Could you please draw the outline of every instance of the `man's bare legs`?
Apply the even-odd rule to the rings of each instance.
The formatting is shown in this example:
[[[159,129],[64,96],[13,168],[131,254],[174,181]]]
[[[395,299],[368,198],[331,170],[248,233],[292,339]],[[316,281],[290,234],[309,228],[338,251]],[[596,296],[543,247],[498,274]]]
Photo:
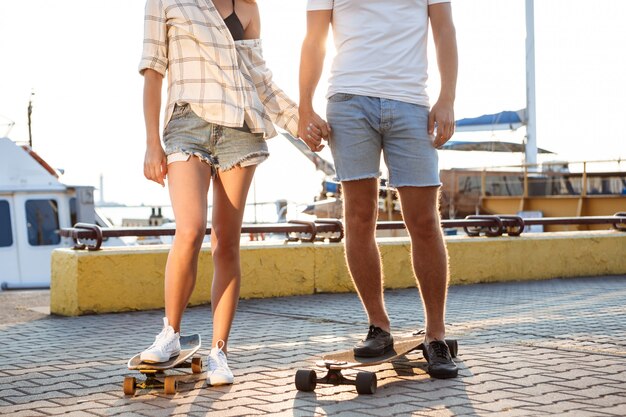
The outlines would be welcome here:
[[[399,191],[402,205],[403,217],[411,238],[413,267],[423,300],[426,325],[426,340],[444,340],[445,336],[444,317],[448,278],[448,258],[441,228],[437,202],[440,187],[400,187]],[[357,290],[368,315],[370,323],[389,331],[390,323],[384,304],[381,259],[375,239],[375,226],[378,209],[378,179],[355,180],[341,183],[344,196],[346,232],[346,255],[349,269]]]
[[[378,178],[342,182],[342,191],[344,199],[345,237],[346,256],[348,267],[355,286],[368,315],[369,323],[382,329],[386,332],[390,332],[390,321],[384,306],[382,270],[380,254],[375,238],[376,223],[378,214]]]
[[[207,195],[211,178],[211,167],[194,156],[187,161],[175,162],[168,166],[168,186],[176,223],[176,234],[168,258],[165,271],[165,309],[167,319],[176,332],[179,332],[183,313],[195,286],[197,271],[199,251],[206,231],[207,215]]]
[[[438,206],[439,187],[398,187],[402,208],[403,218],[411,239],[411,248],[413,268],[418,282],[424,308],[426,327],[426,341],[445,339],[445,308],[448,278],[448,256],[443,237]]]
[[[213,340],[211,346],[215,346],[221,340],[225,343],[222,349],[226,354],[228,338],[238,302],[241,282],[240,253],[241,228],[247,195],[255,170],[256,165],[243,168],[236,167],[227,171],[220,171],[214,182],[211,243],[214,268],[214,272],[211,295],[211,302],[213,314]]]

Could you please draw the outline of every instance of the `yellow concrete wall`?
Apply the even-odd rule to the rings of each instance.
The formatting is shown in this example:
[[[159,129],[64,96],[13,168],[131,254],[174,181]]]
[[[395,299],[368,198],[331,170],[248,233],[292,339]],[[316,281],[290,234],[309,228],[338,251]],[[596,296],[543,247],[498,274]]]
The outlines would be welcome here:
[[[450,281],[451,285],[484,282],[546,279],[560,277],[591,276],[626,274],[626,233],[613,231],[589,231],[534,234],[526,234],[519,237],[501,237],[497,238],[454,236],[446,237],[450,260]],[[94,252],[57,249],[52,254],[51,312],[55,314],[70,315],[163,308],[163,276],[168,250],[168,246],[139,246],[127,248],[107,248]],[[295,243],[283,244],[261,243],[242,247],[241,255],[242,275],[241,298],[254,298],[299,295],[329,292],[351,292],[353,288],[345,263],[342,243]],[[385,277],[385,288],[407,288],[415,285],[410,260],[410,246],[407,239],[384,238],[379,241]],[[189,304],[195,305],[209,302],[211,281],[213,270],[210,249],[207,245],[200,253],[198,281]]]
[[[242,281],[240,297],[245,298],[257,298],[312,294],[314,290],[315,260],[316,247],[311,244],[302,244],[296,243],[287,245],[283,244],[258,245],[243,247],[241,253]],[[209,250],[207,247],[208,262],[211,262]],[[209,302],[210,294],[205,300]]]
[[[614,231],[589,231],[587,232],[563,232],[528,234],[517,237],[504,236],[497,238],[480,237],[476,238],[458,237],[450,237],[447,241],[450,260],[451,284],[547,279],[562,277],[593,276],[620,274],[626,274],[626,233]]]

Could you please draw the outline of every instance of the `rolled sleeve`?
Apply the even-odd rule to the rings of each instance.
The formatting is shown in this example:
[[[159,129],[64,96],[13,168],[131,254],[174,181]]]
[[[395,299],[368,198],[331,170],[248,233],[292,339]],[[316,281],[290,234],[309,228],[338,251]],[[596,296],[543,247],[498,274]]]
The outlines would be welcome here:
[[[307,5],[307,11],[326,10],[332,10],[334,5],[334,0],[308,0]]]
[[[262,49],[260,40],[237,41],[237,49],[238,55],[241,61],[241,71],[246,73],[246,78],[250,80],[265,111],[273,123],[286,130],[297,137],[298,129],[298,108],[295,102],[289,98],[285,92],[274,83],[272,73],[267,67],[262,55]]]
[[[165,11],[161,0],[147,0],[145,8],[144,31],[143,49],[139,69],[140,75],[147,69],[152,69],[163,75],[166,73],[168,60],[167,55],[167,28]]]
[[[286,93],[273,82],[271,71],[263,64],[259,63],[254,72],[255,86],[264,107],[271,119],[275,124],[291,133],[292,135],[297,137],[298,133],[298,108],[295,102],[288,97]]]

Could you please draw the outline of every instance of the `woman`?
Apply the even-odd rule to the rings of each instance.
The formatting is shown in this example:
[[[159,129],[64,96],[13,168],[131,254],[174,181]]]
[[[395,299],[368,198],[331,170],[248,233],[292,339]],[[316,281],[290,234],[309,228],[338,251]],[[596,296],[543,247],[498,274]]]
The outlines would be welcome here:
[[[163,185],[166,177],[176,222],[176,233],[165,270],[165,314],[163,330],[157,336],[153,345],[141,354],[142,361],[163,362],[180,352],[179,334],[182,316],[195,285],[199,253],[207,222],[207,192],[213,179],[213,202],[211,242],[214,270],[211,297],[213,317],[213,333],[207,382],[211,385],[231,384],[234,380],[226,359],[228,339],[238,300],[241,276],[239,257],[239,242],[246,198],[256,166],[269,156],[265,139],[275,136],[273,122],[296,135],[298,130],[297,107],[272,81],[261,55],[259,10],[253,0],[207,0],[181,3],[174,0],[146,0],[144,48],[139,69],[144,78],[144,110],[147,138],[144,172],[146,178]],[[165,111],[162,148],[159,132],[162,80],[168,74],[168,95]],[[307,135],[318,138],[328,130],[321,118],[309,126]]]

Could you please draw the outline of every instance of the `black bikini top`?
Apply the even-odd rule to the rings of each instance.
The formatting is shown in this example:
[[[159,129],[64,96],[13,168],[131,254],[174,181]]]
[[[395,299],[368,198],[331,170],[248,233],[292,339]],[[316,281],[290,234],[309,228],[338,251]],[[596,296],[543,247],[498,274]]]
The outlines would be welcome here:
[[[235,11],[235,0],[233,0],[233,11],[228,17],[224,18],[224,22],[229,30],[232,36],[234,41],[242,40],[244,37],[244,28],[242,24]]]

